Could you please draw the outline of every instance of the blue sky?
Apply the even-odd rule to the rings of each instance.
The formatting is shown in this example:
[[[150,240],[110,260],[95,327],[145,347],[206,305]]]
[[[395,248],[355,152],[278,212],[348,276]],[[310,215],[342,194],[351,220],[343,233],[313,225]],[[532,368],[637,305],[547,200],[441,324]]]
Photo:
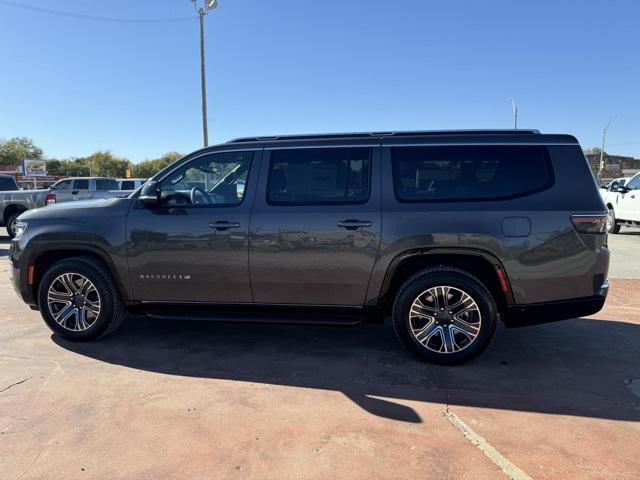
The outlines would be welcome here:
[[[608,152],[640,156],[640,4],[637,0],[437,1],[415,0],[220,0],[220,7],[206,17],[207,69],[211,144],[239,136],[344,131],[467,128],[508,128],[512,125],[510,97],[515,97],[520,109],[519,126],[548,132],[576,134],[584,147],[598,146],[604,124],[616,113],[608,135]],[[137,162],[173,150],[188,152],[201,146],[198,32],[196,19],[170,23],[117,23],[66,18],[7,6],[0,3],[0,137],[29,136],[51,157],[81,156],[103,148]],[[140,19],[188,17],[193,11],[189,0],[56,0],[12,0],[17,3],[88,15]]]

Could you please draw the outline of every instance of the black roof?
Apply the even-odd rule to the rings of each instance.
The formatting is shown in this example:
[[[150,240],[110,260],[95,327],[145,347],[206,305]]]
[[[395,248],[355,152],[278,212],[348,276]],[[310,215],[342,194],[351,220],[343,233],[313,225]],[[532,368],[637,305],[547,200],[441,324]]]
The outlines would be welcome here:
[[[369,138],[373,137],[381,138],[394,137],[439,136],[454,135],[458,136],[471,135],[537,135],[541,133],[537,130],[533,129],[505,129],[503,130],[497,129],[491,130],[441,130],[419,131],[400,131],[378,132],[341,133],[319,134],[284,135],[248,137],[244,137],[231,140],[226,143],[242,143],[287,140],[319,140],[330,139],[353,138]]]

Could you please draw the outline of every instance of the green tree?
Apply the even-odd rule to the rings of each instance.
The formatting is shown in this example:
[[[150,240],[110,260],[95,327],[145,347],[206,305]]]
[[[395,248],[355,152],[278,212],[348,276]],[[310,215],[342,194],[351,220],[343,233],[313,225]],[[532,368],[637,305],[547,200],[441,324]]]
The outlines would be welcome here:
[[[78,160],[90,170],[93,176],[125,177],[127,169],[131,168],[132,164],[129,160],[123,158],[115,157],[111,152],[105,151],[98,151],[87,157],[79,159]]]
[[[133,172],[135,177],[144,178],[150,178],[162,169],[183,157],[183,154],[176,152],[169,152],[156,159],[147,159],[133,166]]]
[[[43,155],[43,150],[33,144],[33,140],[25,137],[16,137],[4,142],[0,142],[0,165],[7,166],[19,166],[23,159],[41,159]]]

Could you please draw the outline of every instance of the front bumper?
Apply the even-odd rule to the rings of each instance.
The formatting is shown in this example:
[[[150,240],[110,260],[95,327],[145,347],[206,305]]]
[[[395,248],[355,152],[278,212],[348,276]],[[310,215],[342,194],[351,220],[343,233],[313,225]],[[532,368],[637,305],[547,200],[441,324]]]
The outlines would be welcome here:
[[[575,318],[587,316],[597,313],[603,308],[609,288],[609,284],[606,280],[600,287],[594,296],[582,298],[525,305],[512,305],[508,306],[503,320],[506,327],[510,328],[534,325]]]
[[[28,282],[28,263],[25,261],[24,248],[27,242],[26,235],[18,239],[12,239],[9,251],[10,273],[11,283],[13,288],[20,298],[32,308],[37,305],[33,288]]]

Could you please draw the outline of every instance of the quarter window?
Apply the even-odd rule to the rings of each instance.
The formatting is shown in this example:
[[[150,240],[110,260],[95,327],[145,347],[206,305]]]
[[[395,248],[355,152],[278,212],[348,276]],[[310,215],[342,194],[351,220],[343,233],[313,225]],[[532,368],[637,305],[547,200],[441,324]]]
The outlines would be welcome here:
[[[282,205],[289,204],[346,204],[367,202],[369,194],[371,148],[350,148],[285,149],[272,151],[269,170],[267,199],[269,203]]]
[[[450,146],[400,147],[391,148],[395,191],[399,201],[449,201],[498,199],[524,195],[548,188],[553,183],[553,173],[546,148],[535,146]]]

